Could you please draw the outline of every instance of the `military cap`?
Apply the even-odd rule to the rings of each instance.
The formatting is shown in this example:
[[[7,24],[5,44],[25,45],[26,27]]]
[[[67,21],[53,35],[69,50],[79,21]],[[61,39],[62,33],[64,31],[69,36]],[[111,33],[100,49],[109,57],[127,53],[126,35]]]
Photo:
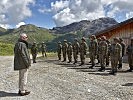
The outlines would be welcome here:
[[[118,37],[114,37],[113,39],[119,41],[119,38]]]
[[[102,36],[101,39],[106,40],[106,37],[104,36]]]
[[[60,40],[58,43],[59,44],[61,44]]]
[[[84,40],[85,42],[85,38],[83,36],[81,40]]]
[[[121,41],[123,41],[123,39],[121,38],[118,39]]]
[[[99,40],[101,40],[100,36],[98,39]]]
[[[91,39],[92,38],[96,39],[96,36],[95,35],[91,35]]]
[[[73,43],[69,42],[67,43],[71,45]]]
[[[64,38],[64,42],[67,42],[66,38],[65,40]]]
[[[78,39],[76,38],[73,40],[78,41]]]

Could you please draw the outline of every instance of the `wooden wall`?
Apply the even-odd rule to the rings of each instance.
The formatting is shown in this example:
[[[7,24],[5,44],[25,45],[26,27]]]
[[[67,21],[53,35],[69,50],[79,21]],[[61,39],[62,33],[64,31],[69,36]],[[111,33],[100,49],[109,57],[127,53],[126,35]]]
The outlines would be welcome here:
[[[103,36],[103,35],[107,37],[107,40],[108,38],[111,42],[112,41],[114,37],[119,37],[123,39],[127,46],[130,42],[130,38],[133,37],[133,21],[132,23],[124,24],[119,27],[113,29],[107,32],[101,34],[96,37],[99,37]]]

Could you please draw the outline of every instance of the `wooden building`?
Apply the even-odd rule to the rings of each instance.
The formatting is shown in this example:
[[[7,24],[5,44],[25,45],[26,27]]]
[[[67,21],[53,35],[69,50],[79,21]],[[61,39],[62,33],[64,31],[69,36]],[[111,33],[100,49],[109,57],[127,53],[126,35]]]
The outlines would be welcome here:
[[[125,21],[115,25],[106,29],[95,34],[97,38],[102,36],[106,36],[108,40],[109,39],[111,41],[112,41],[114,37],[119,37],[123,39],[126,44],[126,45],[130,43],[130,38],[133,37],[133,18],[129,19]]]

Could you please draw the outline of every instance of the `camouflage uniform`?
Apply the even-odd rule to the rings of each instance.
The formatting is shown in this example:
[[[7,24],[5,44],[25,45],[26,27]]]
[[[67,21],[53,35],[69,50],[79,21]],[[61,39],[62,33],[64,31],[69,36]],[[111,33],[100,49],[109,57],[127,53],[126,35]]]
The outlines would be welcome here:
[[[70,41],[68,44],[67,53],[69,62],[68,63],[72,62],[72,45]]]
[[[122,67],[122,63],[123,57],[125,53],[125,47],[126,47],[125,43],[124,43],[122,38],[119,38],[120,43],[122,47],[122,56],[119,60],[118,69],[121,69]]]
[[[99,50],[99,45],[101,41],[101,38],[98,38],[98,52]],[[99,55],[98,53],[97,58],[98,61],[97,64],[101,63],[100,62]]]
[[[73,45],[73,54],[74,60],[74,64],[77,63],[78,55],[80,46],[77,39],[75,39],[75,41]]]
[[[106,57],[108,50],[108,45],[106,41],[106,37],[104,36],[101,37],[102,40],[99,45],[99,56],[101,68],[100,67],[99,71],[105,71],[105,67]]]
[[[133,71],[133,36],[131,39],[131,44],[129,45],[128,46],[126,51],[128,56],[128,61],[130,69],[126,71],[131,72]]]
[[[110,54],[111,43],[107,40],[106,41],[108,45],[108,51],[106,57],[106,66],[109,66]]]
[[[119,43],[119,38],[114,38],[114,44],[111,45],[111,53],[110,51],[111,63],[112,71],[109,73],[114,75],[117,71],[117,67],[119,60],[122,55],[122,48],[120,44]]]
[[[33,60],[33,63],[36,63],[37,51],[37,46],[35,42],[34,42],[31,48],[31,52]]]
[[[92,65],[90,68],[93,68],[95,65],[95,61],[97,54],[98,49],[98,45],[95,35],[93,35],[92,34],[91,39],[89,47],[89,50],[90,58]]]
[[[80,56],[81,62],[80,66],[84,64],[85,64],[85,60],[87,51],[87,44],[84,37],[82,37],[81,41],[82,39],[82,41],[80,45]]]
[[[45,46],[44,41],[41,46],[42,54],[43,58],[45,53],[45,57],[47,57],[46,50],[46,44]]]
[[[62,47],[61,42],[58,42],[58,50],[57,51],[58,55],[58,59],[61,60],[61,55]]]
[[[63,58],[64,60],[62,61],[66,61],[67,49],[68,47],[67,40],[64,40],[64,44],[62,46]]]

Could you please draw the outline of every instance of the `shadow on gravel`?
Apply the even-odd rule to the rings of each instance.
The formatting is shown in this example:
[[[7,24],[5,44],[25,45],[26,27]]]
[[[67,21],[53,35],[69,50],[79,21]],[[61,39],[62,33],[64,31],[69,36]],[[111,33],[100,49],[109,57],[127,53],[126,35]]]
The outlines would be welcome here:
[[[90,74],[97,75],[106,76],[110,76],[110,74],[108,73],[104,73],[100,72],[102,73],[87,73]]]
[[[133,86],[133,83],[127,83],[123,85],[121,86]]]
[[[19,96],[18,93],[9,93],[4,91],[0,91],[0,97],[10,97]]]

